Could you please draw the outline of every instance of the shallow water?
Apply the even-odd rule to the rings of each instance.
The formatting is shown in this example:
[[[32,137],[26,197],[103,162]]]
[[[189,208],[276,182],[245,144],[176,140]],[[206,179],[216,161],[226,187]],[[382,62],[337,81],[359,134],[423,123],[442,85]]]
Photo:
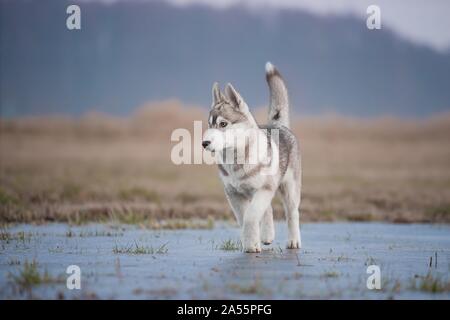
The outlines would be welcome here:
[[[7,240],[0,240],[0,298],[48,298],[157,299],[304,299],[385,299],[389,298],[440,299],[450,299],[448,288],[450,264],[450,226],[414,224],[407,225],[374,223],[312,223],[302,225],[302,250],[284,250],[286,238],[285,223],[276,223],[276,239],[273,245],[265,246],[262,254],[246,254],[239,251],[226,251],[220,249],[222,242],[229,239],[236,240],[240,237],[236,227],[221,222],[212,230],[148,230],[126,225],[111,225],[95,224],[73,227],[62,224],[51,224],[42,226],[18,225],[2,231],[13,235]],[[56,282],[25,287],[14,280],[24,268],[24,262],[37,261],[39,272],[61,280]],[[66,286],[66,269],[70,264],[81,267],[81,290],[69,290]],[[366,285],[368,265],[379,265],[381,273],[381,290],[369,290]],[[150,250],[166,244],[167,252],[150,254],[114,253],[114,248],[135,249],[136,245]],[[430,273],[439,285],[447,285],[447,291],[439,289],[434,293],[421,287],[423,277]],[[24,238],[16,235],[21,231],[25,232]],[[430,256],[433,260],[430,268]]]

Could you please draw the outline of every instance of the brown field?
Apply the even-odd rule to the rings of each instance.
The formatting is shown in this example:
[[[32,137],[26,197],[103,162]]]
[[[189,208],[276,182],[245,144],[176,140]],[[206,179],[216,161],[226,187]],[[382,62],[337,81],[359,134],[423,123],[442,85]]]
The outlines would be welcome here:
[[[141,107],[129,118],[117,118],[100,114],[89,114],[80,118],[49,117],[0,120],[0,223],[57,221],[74,223],[114,220],[129,223],[155,224],[160,220],[210,217],[224,219],[234,218],[225,200],[216,166],[198,165],[173,165],[170,159],[170,150],[176,143],[169,141],[173,129],[183,127],[193,131],[193,120],[206,120],[206,113],[199,108],[183,106],[178,101],[169,101]],[[303,192],[301,208],[301,221],[323,221],[346,220],[359,221],[376,220],[396,222],[450,222],[450,115],[443,115],[421,120],[403,120],[387,118],[369,120],[331,116],[300,117],[294,121],[294,131],[301,141],[303,168]],[[280,202],[275,200],[276,217],[282,218]],[[258,111],[259,119],[264,115],[264,111]]]

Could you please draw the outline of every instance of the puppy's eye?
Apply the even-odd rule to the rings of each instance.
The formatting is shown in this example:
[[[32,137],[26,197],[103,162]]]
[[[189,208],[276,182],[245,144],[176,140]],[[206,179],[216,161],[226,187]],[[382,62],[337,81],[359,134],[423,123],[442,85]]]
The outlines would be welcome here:
[[[223,121],[222,120],[219,124],[220,127],[223,128],[227,126],[227,122]]]

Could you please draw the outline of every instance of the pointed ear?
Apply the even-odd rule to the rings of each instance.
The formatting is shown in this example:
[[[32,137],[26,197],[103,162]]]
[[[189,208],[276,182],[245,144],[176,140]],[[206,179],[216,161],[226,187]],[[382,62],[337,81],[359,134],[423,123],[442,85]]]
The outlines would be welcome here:
[[[214,107],[214,106],[225,98],[223,94],[220,92],[219,85],[217,82],[214,82],[212,89],[212,101],[213,99],[212,107]]]
[[[241,109],[241,111],[245,111],[247,108],[247,106],[245,102],[241,96],[234,88],[231,84],[232,83],[227,83],[226,87],[225,92],[230,101],[236,108]]]

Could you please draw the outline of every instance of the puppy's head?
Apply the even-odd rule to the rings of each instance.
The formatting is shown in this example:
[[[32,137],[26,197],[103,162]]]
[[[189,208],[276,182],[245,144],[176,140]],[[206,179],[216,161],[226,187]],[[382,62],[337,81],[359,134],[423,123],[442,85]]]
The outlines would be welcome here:
[[[212,90],[212,106],[208,120],[208,130],[204,133],[202,145],[207,151],[222,151],[229,148],[236,148],[245,147],[245,140],[241,139],[243,132],[256,126],[256,122],[250,113],[247,105],[239,93],[235,90],[231,84],[227,84],[225,91],[225,95],[222,94],[217,83],[214,83]]]

